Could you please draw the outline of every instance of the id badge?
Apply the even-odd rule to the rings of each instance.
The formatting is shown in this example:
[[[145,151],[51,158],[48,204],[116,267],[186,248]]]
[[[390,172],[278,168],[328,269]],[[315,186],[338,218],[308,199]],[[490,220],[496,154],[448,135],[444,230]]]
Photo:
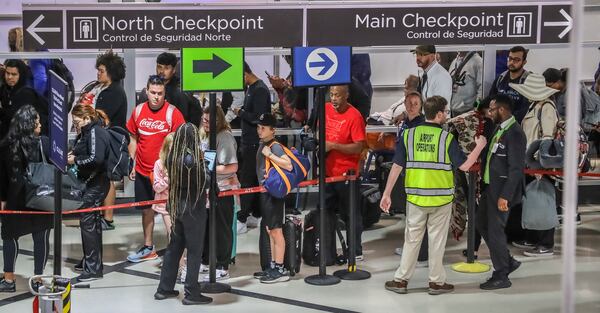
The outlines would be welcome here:
[[[497,150],[499,145],[498,143],[495,143],[492,148],[492,153],[496,153]]]

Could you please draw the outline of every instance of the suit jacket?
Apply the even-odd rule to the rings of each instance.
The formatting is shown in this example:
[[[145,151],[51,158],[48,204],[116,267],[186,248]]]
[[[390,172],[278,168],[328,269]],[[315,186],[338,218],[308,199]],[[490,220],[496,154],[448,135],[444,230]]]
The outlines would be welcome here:
[[[518,204],[522,201],[522,197],[524,192],[524,185],[525,173],[524,175],[525,163],[526,137],[524,131],[518,123],[514,123],[499,139],[496,151],[492,155],[490,160],[489,171],[490,179],[487,192],[495,199],[501,197],[509,201],[509,207]],[[489,150],[494,149],[490,145]]]

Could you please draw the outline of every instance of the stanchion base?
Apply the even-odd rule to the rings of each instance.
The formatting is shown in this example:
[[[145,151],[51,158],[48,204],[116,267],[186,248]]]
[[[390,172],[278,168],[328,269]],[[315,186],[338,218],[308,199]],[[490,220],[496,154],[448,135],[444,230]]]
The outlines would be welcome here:
[[[461,263],[456,263],[451,266],[452,269],[457,272],[466,273],[481,273],[488,272],[490,269],[490,265],[477,262],[471,263],[463,262],[459,262]]]
[[[334,285],[340,283],[341,281],[339,278],[331,275],[313,275],[305,278],[304,280],[307,284],[319,286],[325,286]]]
[[[369,272],[362,270],[356,270],[352,272],[351,272],[346,269],[342,270],[339,270],[333,273],[333,275],[343,280],[363,280],[368,279],[372,276]]]
[[[205,282],[207,283],[202,283],[200,284],[201,290],[201,292],[209,294],[216,294],[228,292],[232,289],[230,285],[216,282],[215,283]]]

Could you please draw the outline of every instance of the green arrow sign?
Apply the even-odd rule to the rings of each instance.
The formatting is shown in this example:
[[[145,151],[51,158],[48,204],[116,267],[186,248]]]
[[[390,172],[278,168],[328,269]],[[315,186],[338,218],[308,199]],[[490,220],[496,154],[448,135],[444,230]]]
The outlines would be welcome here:
[[[244,58],[244,48],[182,48],[181,56],[182,91],[234,91],[243,90],[244,84],[244,74],[243,70]]]

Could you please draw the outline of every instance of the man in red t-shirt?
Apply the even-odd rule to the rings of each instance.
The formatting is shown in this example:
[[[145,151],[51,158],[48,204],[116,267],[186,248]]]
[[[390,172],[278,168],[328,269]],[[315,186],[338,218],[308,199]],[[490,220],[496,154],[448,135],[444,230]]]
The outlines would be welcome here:
[[[136,106],[127,124],[127,128],[131,135],[131,140],[129,146],[130,155],[135,159],[135,166],[130,175],[130,179],[135,181],[135,202],[154,200],[154,194],[151,176],[156,161],[159,157],[159,152],[162,146],[164,138],[170,133],[175,131],[179,126],[185,123],[184,117],[176,107],[165,101],[165,84],[161,76],[151,75],[147,84],[147,91],[148,101]],[[131,262],[140,262],[157,258],[153,243],[154,213],[150,206],[136,207],[143,210],[142,219],[144,238],[144,245],[134,254],[128,255],[127,260]]]
[[[349,90],[348,86],[331,86],[330,95],[331,102],[325,105],[326,129],[326,175],[327,177],[344,175],[348,170],[353,169],[358,174],[359,164],[361,153],[366,146],[366,137],[365,122],[361,113],[348,102]],[[330,211],[338,209],[342,219],[349,225],[349,185],[344,182],[326,184],[325,190],[326,196],[326,206]],[[357,245],[356,250],[356,257],[358,261],[363,259],[361,239],[363,227],[362,222],[362,216],[358,208],[355,217],[356,222],[355,235]],[[356,195],[359,190],[357,185]]]

